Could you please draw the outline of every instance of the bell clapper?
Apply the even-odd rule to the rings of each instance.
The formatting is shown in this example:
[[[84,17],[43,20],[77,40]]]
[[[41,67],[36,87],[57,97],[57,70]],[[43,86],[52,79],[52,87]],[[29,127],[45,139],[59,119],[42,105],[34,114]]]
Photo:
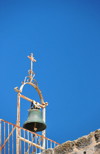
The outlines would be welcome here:
[[[36,121],[35,123],[34,129],[35,133],[37,130],[36,125]]]

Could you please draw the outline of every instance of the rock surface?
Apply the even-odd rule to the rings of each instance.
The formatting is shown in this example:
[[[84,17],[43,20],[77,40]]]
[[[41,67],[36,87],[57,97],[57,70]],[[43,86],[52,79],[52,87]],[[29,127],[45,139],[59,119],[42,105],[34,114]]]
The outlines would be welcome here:
[[[68,141],[58,146],[53,149],[49,149],[42,152],[41,154],[100,154],[100,129],[96,130],[95,132],[91,132],[89,135],[85,136],[82,137],[77,139],[77,140],[72,141]]]

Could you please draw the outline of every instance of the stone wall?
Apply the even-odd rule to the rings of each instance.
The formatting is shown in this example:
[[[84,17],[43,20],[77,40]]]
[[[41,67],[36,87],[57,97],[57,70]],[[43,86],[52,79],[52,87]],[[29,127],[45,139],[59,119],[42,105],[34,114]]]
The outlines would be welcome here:
[[[77,140],[72,141],[68,141],[58,146],[53,149],[50,149],[46,150],[40,154],[100,154],[100,129],[98,130],[94,131],[96,132],[91,132],[89,135],[85,136],[82,137],[77,139]]]

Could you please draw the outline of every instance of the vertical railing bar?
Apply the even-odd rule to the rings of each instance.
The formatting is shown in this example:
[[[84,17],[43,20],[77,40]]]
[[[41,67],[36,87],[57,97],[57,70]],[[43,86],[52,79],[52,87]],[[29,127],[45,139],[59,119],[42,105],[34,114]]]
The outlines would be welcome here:
[[[17,127],[16,129],[16,154],[17,154]]]
[[[12,154],[13,154],[13,132],[12,134]],[[12,126],[12,131],[13,129],[13,124]]]
[[[27,131],[28,140],[29,142],[29,131]],[[29,148],[29,144],[28,142],[28,146]],[[28,152],[29,154],[29,151]]]
[[[9,154],[9,122],[8,124],[8,154]]]
[[[24,141],[24,154],[25,154],[25,139]],[[24,131],[24,140],[25,138],[25,129]]]
[[[5,121],[4,123],[4,144],[5,142]],[[5,145],[4,147],[4,154],[5,154]]]
[[[48,138],[47,140],[47,150],[48,148]]]
[[[39,148],[39,154],[41,151],[40,150],[42,149]],[[39,135],[39,140],[40,140],[40,136]],[[40,146],[41,146],[41,142],[40,142]]]
[[[21,154],[21,139],[20,141],[20,154]],[[21,136],[21,128],[20,130],[20,138]]]
[[[33,135],[31,132],[31,140],[32,142]],[[32,154],[33,152],[33,144],[32,146]]]
[[[37,135],[36,137],[36,145],[37,143]],[[36,154],[37,154],[37,147],[36,149]]]
[[[0,121],[0,154],[2,153],[1,150],[1,118]]]
[[[17,99],[17,126],[20,126],[20,92],[18,92]],[[17,139],[16,143],[17,147],[16,150],[16,154],[19,154],[19,143],[20,145],[19,140],[19,136],[20,134],[19,127],[17,127]]]
[[[38,138],[38,142],[39,144],[40,137],[39,135]],[[40,141],[40,145],[41,147],[41,143]],[[40,153],[40,149],[39,147],[39,151]]]
[[[35,138],[35,144],[37,144],[37,135]],[[36,149],[35,153],[37,154],[37,146]]]
[[[52,147],[52,140],[51,142],[51,149]]]
[[[37,136],[35,138],[35,143],[36,145],[36,140]],[[35,153],[36,154],[36,150]]]
[[[40,136],[38,136],[38,143],[40,140]],[[42,149],[39,148],[39,154],[41,151],[40,150]],[[41,143],[40,141],[40,145],[41,147]]]
[[[56,143],[54,142],[54,149],[56,146],[55,147]]]

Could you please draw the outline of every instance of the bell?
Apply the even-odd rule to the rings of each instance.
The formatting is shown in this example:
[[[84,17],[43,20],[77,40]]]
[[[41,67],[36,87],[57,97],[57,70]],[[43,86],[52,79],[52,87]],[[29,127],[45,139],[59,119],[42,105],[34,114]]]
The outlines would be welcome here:
[[[44,121],[42,120],[41,115],[41,111],[38,109],[32,109],[28,111],[30,112],[29,113],[27,121],[23,124],[23,128],[27,129],[31,131],[36,132],[42,131],[46,129],[46,125]]]

